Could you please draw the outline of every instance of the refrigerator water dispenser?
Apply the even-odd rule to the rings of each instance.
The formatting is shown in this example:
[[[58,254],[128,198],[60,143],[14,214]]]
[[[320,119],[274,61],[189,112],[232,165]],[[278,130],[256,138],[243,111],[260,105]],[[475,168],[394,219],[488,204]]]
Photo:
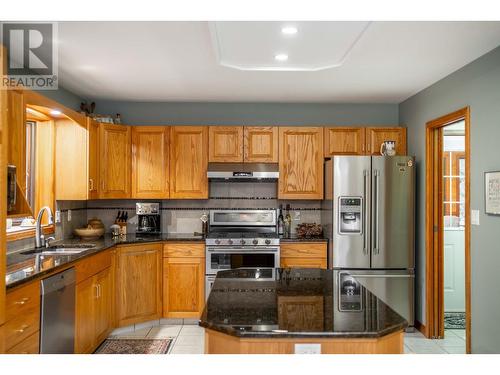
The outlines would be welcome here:
[[[339,218],[338,222],[339,228],[338,227],[339,234],[362,234],[362,197],[343,197],[342,195],[339,199]]]

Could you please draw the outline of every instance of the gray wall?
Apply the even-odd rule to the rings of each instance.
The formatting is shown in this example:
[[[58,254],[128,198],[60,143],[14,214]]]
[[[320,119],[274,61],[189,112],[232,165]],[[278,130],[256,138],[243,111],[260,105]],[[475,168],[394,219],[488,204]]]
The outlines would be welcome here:
[[[344,125],[360,125],[364,124],[377,125],[398,125],[398,104],[337,104],[321,103],[317,104],[309,103],[225,103],[173,102],[124,102],[96,100],[96,113],[113,115],[120,113],[123,123],[135,125],[160,125],[165,124],[188,125],[206,125],[210,124],[225,125],[267,125],[271,124],[294,125],[323,125],[327,124]]]
[[[80,107],[80,103],[84,100],[77,95],[67,90],[60,86],[58,90],[37,90],[37,92],[71,109],[78,111]]]
[[[498,48],[405,101],[399,105],[400,123],[408,125],[409,153],[417,156],[418,189],[417,238],[417,288],[419,292],[417,298],[417,319],[425,324],[425,279],[425,192],[425,122],[449,113],[466,106],[470,106],[471,112],[471,208],[480,210],[480,225],[471,227],[472,331],[472,352],[477,353],[500,353],[500,326],[498,322],[500,303],[500,217],[486,215],[484,211],[484,171],[500,170],[500,48]]]

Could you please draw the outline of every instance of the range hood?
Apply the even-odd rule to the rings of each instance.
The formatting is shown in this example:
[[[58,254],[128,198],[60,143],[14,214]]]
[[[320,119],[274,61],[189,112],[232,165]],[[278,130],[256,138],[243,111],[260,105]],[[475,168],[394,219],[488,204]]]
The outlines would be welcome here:
[[[208,163],[208,170],[207,175],[210,180],[236,180],[240,181],[253,180],[276,180],[279,176],[279,170],[278,163]]]

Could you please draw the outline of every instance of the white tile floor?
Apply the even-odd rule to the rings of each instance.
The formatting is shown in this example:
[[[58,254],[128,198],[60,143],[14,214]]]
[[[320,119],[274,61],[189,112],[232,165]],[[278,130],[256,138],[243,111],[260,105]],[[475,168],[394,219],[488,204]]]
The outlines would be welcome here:
[[[113,331],[110,337],[115,338],[152,338],[172,338],[173,342],[169,350],[169,354],[204,354],[204,329],[200,327],[193,321],[179,319],[175,321],[163,320],[138,324],[134,326],[123,327]]]
[[[125,327],[113,331],[110,337],[115,338],[173,338],[173,343],[169,351],[170,354],[204,354],[204,329],[198,326],[195,321],[178,319],[179,320],[163,320],[138,324],[134,326]],[[465,354],[465,330],[445,330],[445,339],[439,340],[433,340],[425,338],[419,331],[405,334],[404,349],[406,354]]]
[[[434,340],[425,338],[420,332],[416,331],[412,333],[406,333],[404,341],[405,345],[404,349],[406,354],[465,354],[465,330],[445,330],[445,334],[444,339]]]

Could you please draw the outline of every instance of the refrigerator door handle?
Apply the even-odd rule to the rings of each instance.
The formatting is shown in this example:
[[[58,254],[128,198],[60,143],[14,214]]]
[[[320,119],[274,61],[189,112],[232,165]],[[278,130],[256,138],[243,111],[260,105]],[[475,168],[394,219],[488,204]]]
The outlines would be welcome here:
[[[374,171],[375,179],[375,211],[374,216],[375,222],[375,226],[374,237],[375,235],[374,251],[375,255],[380,253],[379,242],[379,207],[380,191],[379,182],[380,178],[380,173],[379,169]]]
[[[368,215],[367,210],[367,198],[366,200],[367,195],[368,187],[367,189],[368,177],[368,171],[364,169],[363,174],[363,184],[364,182],[363,191],[363,216],[362,220],[363,220],[362,226],[363,234],[363,252],[365,255],[368,254],[368,242],[367,237],[368,235],[366,230],[367,216]]]

